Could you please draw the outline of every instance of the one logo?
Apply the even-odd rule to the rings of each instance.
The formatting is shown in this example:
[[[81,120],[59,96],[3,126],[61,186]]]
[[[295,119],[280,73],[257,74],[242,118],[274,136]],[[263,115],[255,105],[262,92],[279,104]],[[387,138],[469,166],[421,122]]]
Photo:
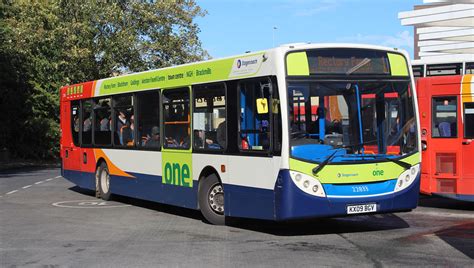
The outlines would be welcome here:
[[[374,175],[372,176],[383,176],[384,174],[384,170],[380,170],[376,169],[377,170],[373,170],[372,174]]]
[[[339,179],[341,177],[341,173],[338,173],[337,176]]]
[[[165,184],[170,184],[180,186],[188,187],[192,187],[191,171],[190,170],[187,164],[180,165],[179,163],[171,163],[167,162],[165,165],[164,170],[164,174],[162,182]]]
[[[239,68],[240,70],[242,63],[240,59],[238,60],[237,61],[237,68]]]

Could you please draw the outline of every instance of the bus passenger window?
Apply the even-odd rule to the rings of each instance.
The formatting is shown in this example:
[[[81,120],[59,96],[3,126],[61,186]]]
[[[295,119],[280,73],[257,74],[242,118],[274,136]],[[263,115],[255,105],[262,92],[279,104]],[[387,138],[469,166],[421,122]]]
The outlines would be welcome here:
[[[91,145],[92,143],[92,100],[86,100],[82,102],[82,139],[81,144],[84,145]]]
[[[468,103],[464,103],[464,121],[465,119],[464,126],[464,138],[469,139],[473,139],[474,137],[474,102],[470,102]]]
[[[194,104],[193,115],[193,147],[197,150],[223,150],[227,147],[226,114],[226,88],[224,83],[217,83],[215,84],[201,85],[193,87]]]
[[[433,115],[432,122],[432,137],[452,138],[457,137],[457,97],[453,96],[447,97],[433,97],[432,102]]]
[[[79,110],[80,109],[79,102],[75,101],[71,103],[71,125],[73,142],[75,146],[78,146],[79,144],[80,119]]]
[[[162,95],[163,101],[164,136],[163,147],[173,149],[190,149],[190,122],[189,99],[189,88],[180,88],[176,89],[164,90]]]
[[[115,96],[113,99],[115,115],[115,123],[113,131],[115,133],[113,134],[114,138],[113,141],[115,146],[123,146],[134,147],[134,120],[133,99],[132,95],[128,94],[128,95]]]
[[[111,106],[110,108],[111,98],[105,98],[96,100],[95,99],[94,106],[94,145],[111,145],[111,131],[110,127],[111,123]]]
[[[266,112],[259,113],[258,101],[266,98],[266,102],[262,101],[260,105],[271,104],[271,97],[270,93],[271,83],[267,78],[263,80],[256,80],[245,82],[239,84],[240,100],[240,129],[239,134],[240,140],[239,145],[241,150],[268,151],[270,148],[270,141],[271,137],[270,132],[270,109]]]
[[[138,119],[138,130],[139,146],[150,149],[160,149],[161,145],[160,138],[160,132],[159,101],[159,91],[155,90],[156,91],[149,91],[136,94],[138,107],[137,111]]]

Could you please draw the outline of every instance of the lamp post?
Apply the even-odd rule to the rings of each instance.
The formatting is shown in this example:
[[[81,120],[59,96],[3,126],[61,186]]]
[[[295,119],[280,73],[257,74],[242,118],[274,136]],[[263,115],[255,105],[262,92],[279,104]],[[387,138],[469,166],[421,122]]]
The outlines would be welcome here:
[[[275,30],[279,29],[275,26],[273,26],[272,33],[272,47],[275,47]]]

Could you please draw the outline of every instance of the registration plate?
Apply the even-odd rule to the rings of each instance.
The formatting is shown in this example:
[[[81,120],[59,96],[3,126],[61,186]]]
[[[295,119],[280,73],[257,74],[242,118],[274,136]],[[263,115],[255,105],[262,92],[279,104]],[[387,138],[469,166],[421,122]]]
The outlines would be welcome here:
[[[377,211],[377,207],[375,203],[370,203],[372,204],[366,204],[352,205],[348,205],[347,208],[347,214],[355,214],[364,213],[375,212]]]

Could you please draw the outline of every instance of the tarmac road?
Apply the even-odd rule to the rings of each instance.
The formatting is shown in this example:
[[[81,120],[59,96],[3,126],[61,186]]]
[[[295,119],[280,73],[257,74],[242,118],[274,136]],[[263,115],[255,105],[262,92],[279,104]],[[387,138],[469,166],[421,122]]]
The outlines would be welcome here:
[[[255,266],[288,267],[333,266],[383,267],[387,266],[474,267],[474,204],[424,197],[420,201],[420,207],[412,212],[283,223],[240,219],[231,221],[230,226],[214,226],[204,223],[199,212],[133,199],[121,198],[112,202],[103,202],[95,198],[92,192],[80,189],[59,176],[60,170],[56,168],[28,168],[0,172],[0,267],[142,267],[173,266],[196,267],[242,267]]]

